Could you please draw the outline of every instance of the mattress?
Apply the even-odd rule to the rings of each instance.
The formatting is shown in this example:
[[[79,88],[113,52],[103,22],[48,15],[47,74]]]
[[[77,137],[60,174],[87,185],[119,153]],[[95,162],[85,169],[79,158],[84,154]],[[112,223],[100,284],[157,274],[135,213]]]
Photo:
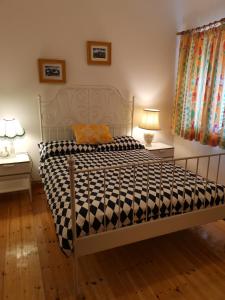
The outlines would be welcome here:
[[[119,175],[119,169],[107,170],[105,174],[105,184],[103,171],[99,171],[90,172],[89,177],[87,173],[78,173],[75,177],[76,209],[76,222],[77,236],[79,237],[125,226],[129,226],[133,223],[139,223],[160,218],[164,218],[179,214],[214,206],[224,203],[225,187],[206,180],[200,176],[195,177],[195,174],[189,171],[185,171],[181,166],[174,166],[170,162],[161,164],[159,158],[155,157],[148,151],[144,149],[137,149],[125,151],[91,152],[74,154],[75,162],[75,170],[81,170],[89,168],[106,167],[131,163],[131,164],[145,162],[148,160],[155,163],[148,166],[143,164],[137,167],[130,167],[122,168]],[[68,161],[69,155],[61,155],[57,156],[49,157],[41,161],[40,170],[47,198],[53,217],[60,246],[66,254],[70,254],[72,247],[72,227],[69,180]],[[90,196],[90,214],[88,207],[88,193]],[[173,186],[173,194],[170,194]]]

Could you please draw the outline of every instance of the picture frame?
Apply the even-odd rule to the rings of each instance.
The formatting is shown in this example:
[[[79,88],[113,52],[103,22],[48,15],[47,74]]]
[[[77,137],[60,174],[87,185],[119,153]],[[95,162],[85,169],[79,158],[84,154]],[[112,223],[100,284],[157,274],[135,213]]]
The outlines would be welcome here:
[[[90,65],[111,65],[111,42],[91,41],[87,41],[87,63]]]
[[[66,81],[66,65],[65,60],[51,59],[38,59],[39,79],[40,82],[43,83],[65,83]]]

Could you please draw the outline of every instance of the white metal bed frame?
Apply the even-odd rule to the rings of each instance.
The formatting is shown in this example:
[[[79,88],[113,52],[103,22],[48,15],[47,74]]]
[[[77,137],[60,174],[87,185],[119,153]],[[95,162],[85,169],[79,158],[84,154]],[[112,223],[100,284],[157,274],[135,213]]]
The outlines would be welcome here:
[[[74,181],[75,176],[80,173],[87,173],[89,183],[90,172],[103,171],[104,177],[104,192],[105,190],[105,180],[107,171],[114,169],[118,169],[119,175],[119,206],[120,208],[121,170],[127,168],[133,167],[133,183],[135,188],[135,172],[137,167],[141,165],[147,165],[149,170],[149,165],[159,163],[161,170],[164,163],[168,163],[168,160],[154,161],[148,161],[139,163],[119,165],[101,168],[97,168],[75,171],[74,166],[75,158],[71,156],[68,162],[69,166],[73,237],[74,271],[74,286],[76,298],[80,296],[78,276],[78,257],[124,245],[181,230],[198,225],[204,224],[224,218],[225,214],[225,204],[202,209],[193,208],[193,211],[184,213],[184,207],[182,207],[182,213],[174,216],[170,210],[170,217],[160,218],[160,212],[157,220],[148,220],[147,215],[144,223],[136,224],[133,217],[132,225],[124,227],[120,227],[120,223],[116,229],[112,230],[107,230],[106,225],[104,232],[89,235],[82,237],[77,237],[76,230],[76,199]],[[98,86],[77,86],[72,88],[68,88],[60,90],[56,97],[49,102],[45,102],[39,97],[42,140],[50,139],[54,136],[55,139],[68,138],[68,126],[74,123],[100,123],[98,122],[108,123],[115,135],[121,135],[125,133],[132,133],[134,108],[134,98],[132,102],[124,100],[118,90],[112,87]],[[219,177],[221,158],[225,153],[216,154],[182,158],[169,160],[173,165],[173,179],[171,191],[171,203],[173,193],[174,173],[176,163],[184,162],[184,172],[183,193],[185,193],[185,187],[186,173],[188,169],[188,162],[192,161],[196,161],[195,177],[195,188],[196,190],[197,177],[199,170],[199,164],[202,158],[207,159],[206,180],[207,185],[209,172],[213,158],[217,157],[216,185]],[[68,115],[60,109],[62,100],[67,111]],[[88,193],[88,213],[90,218],[90,196]],[[102,104],[102,110],[96,110],[95,106],[99,107],[99,100]],[[160,190],[159,194],[161,199],[161,190],[162,172],[160,178]],[[108,109],[113,107],[111,118]],[[96,113],[91,115],[92,108]],[[120,220],[120,211],[118,219]],[[78,107],[78,114],[76,111]],[[87,115],[84,113],[88,111]],[[115,116],[117,120],[115,123]]]

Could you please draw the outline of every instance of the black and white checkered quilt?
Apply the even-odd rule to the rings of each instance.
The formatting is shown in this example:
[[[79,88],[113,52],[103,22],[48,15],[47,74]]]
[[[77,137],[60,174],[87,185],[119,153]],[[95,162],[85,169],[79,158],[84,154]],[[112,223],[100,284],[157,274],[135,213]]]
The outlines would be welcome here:
[[[212,182],[207,182],[199,175],[195,181],[195,175],[189,171],[185,172],[183,168],[179,166],[175,166],[174,182],[172,178],[173,170],[173,165],[168,163],[160,164],[160,160],[152,155],[149,151],[142,149],[135,149],[137,150],[82,153],[75,154],[75,170],[81,170],[87,168],[120,165],[126,163],[130,163],[143,162],[151,159],[157,163],[148,166],[142,165],[135,168],[131,167],[122,169],[119,181],[119,169],[108,170],[105,175],[105,185],[103,171],[99,171],[91,172],[89,180],[90,188],[88,192],[88,176],[87,173],[80,173],[75,176],[76,206],[76,217],[77,235],[81,236],[132,224],[133,222],[140,223],[146,220],[155,219],[190,211],[224,203],[225,187],[221,185],[216,185]],[[68,166],[68,155],[48,157],[41,164],[40,169],[48,202],[52,213],[60,245],[64,252],[69,254],[72,247],[72,241],[70,197]],[[90,196],[90,215],[88,208],[88,193]],[[160,172],[162,169],[162,176],[160,181]],[[173,193],[171,198],[172,184],[173,186]],[[119,186],[121,191],[119,197]],[[185,190],[183,189],[185,181]]]
[[[43,161],[48,157],[73,154],[91,152],[119,151],[139,149],[144,149],[144,145],[130,136],[117,136],[113,138],[113,142],[109,143],[95,145],[83,144],[77,144],[75,140],[67,140],[55,141],[41,142],[38,144],[40,155],[40,160]]]

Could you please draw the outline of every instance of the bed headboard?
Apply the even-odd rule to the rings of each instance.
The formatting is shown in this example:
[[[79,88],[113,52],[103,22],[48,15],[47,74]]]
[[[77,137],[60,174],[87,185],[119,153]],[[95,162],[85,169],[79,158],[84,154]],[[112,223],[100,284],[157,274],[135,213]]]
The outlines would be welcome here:
[[[124,99],[118,89],[110,86],[94,86],[80,85],[82,86],[69,87],[60,89],[54,98],[49,101],[43,101],[42,97],[39,94],[40,126],[42,141],[53,140],[69,139],[73,138],[72,134],[71,125],[77,123],[103,123],[109,126],[113,136],[128,135],[132,135],[133,125],[134,103],[134,97],[131,101]]]

